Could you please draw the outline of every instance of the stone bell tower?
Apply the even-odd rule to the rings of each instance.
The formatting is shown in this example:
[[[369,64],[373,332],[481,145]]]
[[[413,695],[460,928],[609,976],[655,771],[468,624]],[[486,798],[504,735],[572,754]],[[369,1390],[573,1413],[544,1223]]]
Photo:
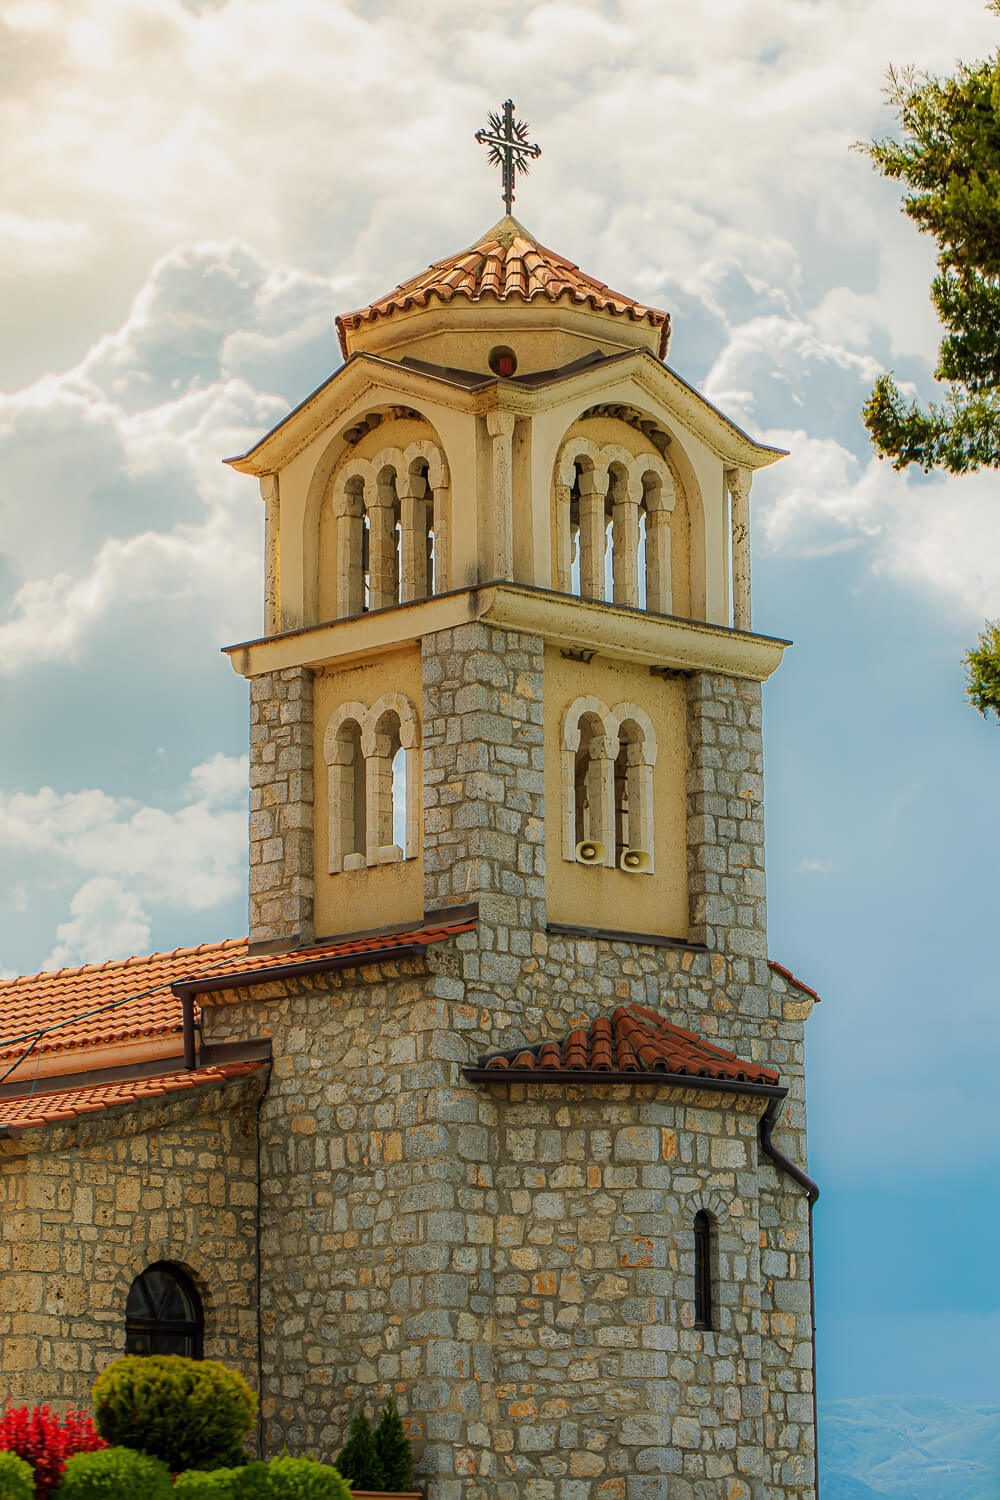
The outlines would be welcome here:
[[[382,1162],[385,1118],[404,1122],[367,1214],[337,1265],[349,1280],[356,1256],[390,1257],[384,1301],[368,1316],[365,1358],[338,1302],[320,1308],[337,1383],[352,1395],[394,1390],[424,1441],[420,1468],[433,1500],[807,1499],[813,1495],[812,1335],[802,1033],[812,994],[767,961],[760,689],[788,644],[751,631],[748,512],[751,477],[783,455],[746,435],[665,364],[670,318],[610,289],[537,241],[509,214],[474,243],[337,322],[344,365],[233,466],[258,478],[266,510],[266,634],[229,652],[251,685],[250,941],[262,952],[467,917],[472,929],[430,951],[414,992],[359,988],[365,1041],[338,1063],[338,1097],[352,1100],[345,1161]],[[379,1051],[387,1003],[411,1059],[401,1076]],[[313,1371],[296,1374],[295,1420],[322,1447],[324,1424],[308,1425]],[[329,1410],[329,1380],[314,1400]]]

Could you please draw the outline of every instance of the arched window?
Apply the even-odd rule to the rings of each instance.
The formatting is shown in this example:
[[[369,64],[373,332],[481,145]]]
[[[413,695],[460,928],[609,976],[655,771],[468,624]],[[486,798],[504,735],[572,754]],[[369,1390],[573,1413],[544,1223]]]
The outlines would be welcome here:
[[[355,701],[342,704],[331,716],[324,735],[324,756],[328,770],[328,869],[331,874],[416,857],[419,847],[419,809],[420,775],[419,723],[413,705],[401,694],[389,694],[370,707]]]
[[[694,1217],[694,1288],[695,1328],[703,1330],[713,1329],[712,1236],[711,1220],[705,1210],[699,1210]]]
[[[197,1359],[202,1358],[204,1323],[201,1301],[190,1277],[179,1267],[166,1262],[159,1262],[150,1266],[133,1280],[126,1303],[126,1355],[180,1355]]]
[[[615,831],[615,864],[630,873],[652,873],[654,865],[653,790],[653,767],[656,757],[655,731],[648,715],[634,704],[619,704],[614,711],[617,719],[617,740],[614,773]]]
[[[605,727],[601,719],[594,713],[584,713],[579,720],[579,744],[576,750],[574,767],[575,845],[590,841],[607,845],[609,830],[606,825],[607,805],[605,782],[605,762],[606,756]]]

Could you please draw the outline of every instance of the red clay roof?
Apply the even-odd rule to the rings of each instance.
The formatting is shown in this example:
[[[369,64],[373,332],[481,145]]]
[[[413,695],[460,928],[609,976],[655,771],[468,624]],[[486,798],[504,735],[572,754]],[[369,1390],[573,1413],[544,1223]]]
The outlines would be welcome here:
[[[821,996],[813,989],[782,964],[774,960],[769,960],[768,963],[771,970],[781,975],[785,980],[794,985],[812,998],[817,1003],[821,1003]]]
[[[159,1076],[93,1085],[0,1101],[0,1127],[19,1130],[34,1128],[51,1123],[70,1121],[86,1114],[98,1113],[118,1105],[128,1104],[247,1075],[267,1065],[261,1062],[243,1061],[187,1071],[181,1070]]]
[[[489,1056],[481,1060],[480,1067],[513,1079],[518,1073],[543,1071],[562,1072],[661,1073],[777,1086],[778,1072],[741,1059],[738,1055],[664,1019],[659,1013],[639,1005],[618,1006],[610,1015],[599,1016],[588,1028],[577,1028],[560,1040],[541,1043],[516,1053]]]
[[[348,356],[347,333],[379,318],[417,307],[427,307],[433,299],[445,304],[461,297],[471,302],[530,302],[540,297],[554,304],[562,300],[646,324],[660,330],[659,355],[665,357],[670,327],[669,315],[615,292],[564,257],[538,243],[516,219],[506,216],[471,247],[442,259],[363,309],[341,315],[335,320],[344,356]]]
[[[181,1000],[169,991],[172,984],[320,962],[354,954],[372,954],[410,944],[425,945],[441,941],[475,926],[471,919],[388,934],[377,934],[280,953],[248,954],[248,938],[233,939],[123,960],[0,981],[0,1060],[20,1056],[35,1029],[59,1027],[40,1038],[31,1055],[121,1043],[133,1039],[180,1033],[182,1025]],[[116,1008],[99,1010],[112,1003]]]

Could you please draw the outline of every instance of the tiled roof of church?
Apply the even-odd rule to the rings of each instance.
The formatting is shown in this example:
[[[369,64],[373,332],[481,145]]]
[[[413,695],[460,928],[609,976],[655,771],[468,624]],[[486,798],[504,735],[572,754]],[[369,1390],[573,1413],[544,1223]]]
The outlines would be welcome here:
[[[639,322],[660,330],[660,358],[665,356],[670,330],[669,313],[643,305],[581,271],[576,264],[542,245],[514,218],[507,215],[472,246],[440,260],[363,309],[338,316],[337,328],[345,358],[348,353],[346,333],[376,319],[413,308],[428,306],[433,299],[446,304],[459,297],[469,301],[530,302],[540,297],[553,303],[565,301]]]
[[[407,931],[363,935],[281,953],[248,953],[248,938],[231,939],[121,960],[0,981],[0,1060],[19,1057],[36,1031],[45,1030],[32,1049],[32,1057],[42,1053],[92,1048],[182,1032],[182,1003],[169,986],[184,984],[195,990],[225,976],[310,965],[321,967],[324,961],[434,943],[471,929],[471,919],[423,925]]]
[[[777,1087],[779,1079],[778,1072],[740,1058],[737,1054],[671,1022],[658,1013],[641,1005],[618,1006],[611,1014],[597,1017],[588,1027],[578,1027],[559,1040],[539,1043],[527,1048],[482,1057],[476,1075],[495,1075],[499,1081],[529,1074],[585,1074],[632,1075],[655,1074]]]
[[[0,1101],[0,1128],[17,1131],[54,1123],[71,1121],[83,1115],[98,1113],[116,1106],[129,1104],[244,1076],[266,1066],[264,1062],[241,1061],[189,1070],[180,1070],[154,1077],[126,1079],[114,1082],[84,1086]]]

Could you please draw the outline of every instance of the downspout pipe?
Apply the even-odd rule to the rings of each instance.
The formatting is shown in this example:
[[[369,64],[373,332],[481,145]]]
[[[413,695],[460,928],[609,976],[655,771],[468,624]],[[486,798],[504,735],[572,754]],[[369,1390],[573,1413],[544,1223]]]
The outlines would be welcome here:
[[[814,1432],[816,1447],[814,1458],[816,1500],[820,1498],[820,1484],[818,1442],[819,1436],[818,1419],[814,1255],[813,1209],[820,1196],[819,1185],[774,1143],[772,1134],[784,1102],[783,1098],[772,1098],[759,1122],[758,1132],[761,1151],[772,1161],[778,1171],[794,1180],[806,1193],[808,1205],[808,1237],[810,1316],[812,1332],[812,1397]]]
[[[195,1017],[194,1012],[194,995],[190,992],[184,990],[181,994],[184,1068],[189,1071],[194,1070],[197,1066]]]

